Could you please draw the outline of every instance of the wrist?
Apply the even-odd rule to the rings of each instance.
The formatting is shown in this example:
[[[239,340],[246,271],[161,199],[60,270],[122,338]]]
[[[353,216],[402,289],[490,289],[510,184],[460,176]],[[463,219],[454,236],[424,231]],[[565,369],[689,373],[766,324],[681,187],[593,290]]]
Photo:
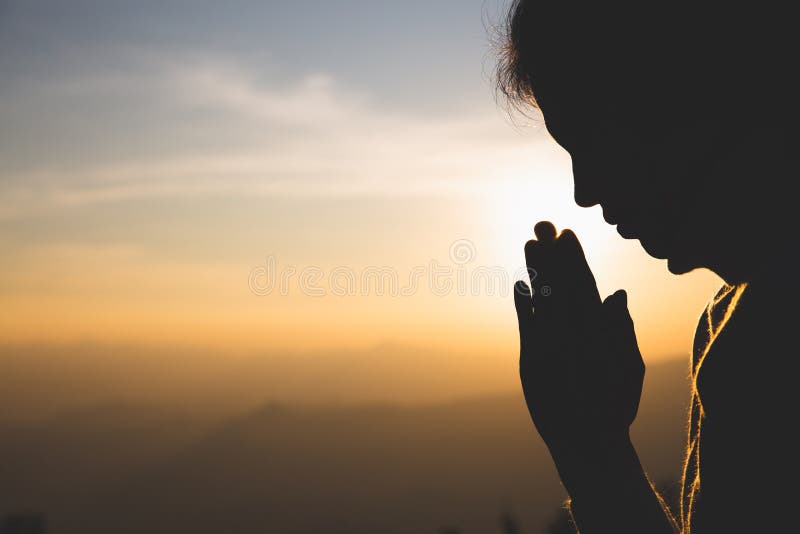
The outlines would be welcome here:
[[[637,491],[643,487],[650,487],[647,479],[627,430],[624,434],[616,436],[604,436],[599,439],[594,435],[582,440],[572,440],[550,446],[550,450],[565,488],[573,499],[620,492]]]

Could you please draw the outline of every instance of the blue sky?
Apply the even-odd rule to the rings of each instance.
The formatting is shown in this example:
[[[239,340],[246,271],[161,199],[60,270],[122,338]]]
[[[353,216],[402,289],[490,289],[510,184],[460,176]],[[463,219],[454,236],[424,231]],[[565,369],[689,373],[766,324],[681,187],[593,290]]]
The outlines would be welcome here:
[[[3,161],[23,165],[42,157],[34,147],[46,139],[64,160],[86,158],[86,144],[100,144],[116,156],[164,151],[164,144],[189,143],[190,132],[165,131],[165,118],[176,112],[166,95],[149,92],[142,86],[174,67],[208,64],[243,72],[255,87],[279,91],[294,91],[312,76],[326,77],[342,90],[364,96],[364,106],[374,112],[434,115],[460,113],[470,109],[485,109],[492,104],[485,66],[489,48],[484,23],[490,10],[484,1],[458,1],[424,2],[242,2],[4,2],[0,17],[0,54],[2,110]],[[201,110],[193,110],[193,114],[174,118],[202,119]]]
[[[505,125],[505,114],[495,106],[489,78],[492,64],[486,22],[497,17],[498,5],[490,2],[96,2],[4,2],[0,19],[0,157],[0,179],[13,203],[0,212],[17,212],[24,203],[52,197],[87,200],[183,191],[191,174],[192,189],[220,186],[208,174],[240,175],[259,170],[259,185],[283,190],[311,174],[335,190],[372,189],[351,167],[359,158],[370,159],[370,143],[412,151],[436,142],[444,150],[458,146],[458,136],[491,144],[498,137],[504,148],[516,133]],[[448,167],[434,177],[418,176],[420,183],[462,172]],[[114,186],[98,187],[99,177],[115,177]],[[374,169],[365,172],[379,181]],[[407,169],[419,176],[422,168]]]

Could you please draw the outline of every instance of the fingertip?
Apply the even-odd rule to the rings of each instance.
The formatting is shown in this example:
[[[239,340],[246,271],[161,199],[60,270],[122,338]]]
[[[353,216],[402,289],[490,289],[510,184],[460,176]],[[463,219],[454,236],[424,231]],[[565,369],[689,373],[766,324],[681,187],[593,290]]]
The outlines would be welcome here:
[[[619,290],[607,297],[603,303],[603,307],[605,311],[606,320],[613,324],[623,324],[632,329],[633,321],[627,303],[627,293],[623,290]]]
[[[563,229],[558,238],[560,242],[563,238],[563,240],[568,241],[578,242],[578,240],[576,234],[570,229]]]
[[[584,253],[579,240],[574,232],[570,229],[565,229],[560,234],[556,242],[557,248],[561,253],[564,259],[573,259],[576,257],[584,257]]]
[[[626,291],[622,289],[621,289],[614,293],[614,294],[619,301],[620,301],[620,305],[627,307],[627,301],[628,297]]]
[[[609,305],[616,306],[627,307],[627,294],[625,290],[620,289],[610,295],[604,300],[604,304]]]
[[[555,226],[549,221],[541,221],[536,224],[534,228],[534,232],[536,236],[540,241],[547,242],[554,242],[556,238],[557,232]]]

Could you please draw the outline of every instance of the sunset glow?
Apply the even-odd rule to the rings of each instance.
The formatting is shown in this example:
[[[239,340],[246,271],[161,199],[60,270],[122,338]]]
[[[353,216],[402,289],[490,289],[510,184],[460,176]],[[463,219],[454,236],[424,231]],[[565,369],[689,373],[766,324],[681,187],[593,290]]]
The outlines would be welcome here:
[[[48,347],[55,353],[75,345],[139,348],[142,361],[154,350],[198,350],[198,365],[212,356],[313,353],[364,351],[387,345],[454,354],[467,353],[473,369],[503,377],[486,384],[448,382],[453,393],[465,394],[474,389],[513,390],[517,344],[510,285],[521,272],[524,244],[537,220],[550,219],[560,228],[572,228],[581,239],[603,295],[625,287],[647,361],[686,356],[696,318],[720,281],[708,272],[673,278],[662,263],[647,257],[636,242],[624,241],[603,221],[598,208],[582,209],[573,204],[569,155],[553,142],[539,118],[515,125],[495,102],[480,61],[489,46],[479,18],[464,17],[459,58],[451,57],[452,69],[430,79],[421,48],[398,66],[400,77],[425,80],[425,100],[407,101],[410,89],[363,79],[338,56],[319,61],[269,53],[289,36],[242,30],[253,47],[226,44],[199,46],[178,39],[157,49],[142,40],[98,35],[83,42],[73,26],[56,27],[46,43],[59,53],[59,67],[28,49],[21,27],[34,20],[45,34],[51,29],[35,10],[22,10],[7,23],[15,49],[6,48],[2,86],[0,166],[0,235],[6,264],[0,277],[0,342],[9,347]],[[369,269],[389,269],[397,279],[397,294],[361,287],[344,295],[331,291],[331,273],[348,270],[358,282]],[[251,275],[272,261],[283,274],[293,271],[286,291],[253,292]],[[457,290],[458,277],[488,268],[504,270],[504,287]],[[429,276],[436,266],[449,270],[453,290],[433,289]],[[308,268],[319,270],[322,297],[301,286],[301,275]],[[471,255],[462,263],[453,260],[452,246],[466,241]],[[368,365],[380,370],[384,364],[376,357]],[[313,385],[298,381],[296,394]],[[438,38],[419,47],[438,47]],[[404,284],[417,275],[417,288]]]

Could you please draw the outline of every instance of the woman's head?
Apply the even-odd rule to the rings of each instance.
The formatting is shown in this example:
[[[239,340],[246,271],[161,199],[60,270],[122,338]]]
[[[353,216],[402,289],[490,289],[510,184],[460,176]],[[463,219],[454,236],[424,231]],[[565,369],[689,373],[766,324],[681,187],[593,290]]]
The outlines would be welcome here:
[[[770,206],[770,236],[791,202],[778,192],[785,180],[797,113],[790,33],[782,31],[779,15],[765,21],[752,13],[706,10],[676,13],[674,4],[659,8],[647,3],[633,9],[609,3],[586,4],[517,0],[509,13],[498,73],[498,88],[516,107],[540,107],[550,134],[572,155],[576,202],[583,206],[602,205],[606,221],[617,225],[623,237],[638,238],[650,255],[669,259],[672,272],[685,272],[699,266],[710,267],[729,279],[746,279],[755,273],[757,260],[775,246],[754,223],[752,216]],[[769,37],[756,32],[769,29]]]

